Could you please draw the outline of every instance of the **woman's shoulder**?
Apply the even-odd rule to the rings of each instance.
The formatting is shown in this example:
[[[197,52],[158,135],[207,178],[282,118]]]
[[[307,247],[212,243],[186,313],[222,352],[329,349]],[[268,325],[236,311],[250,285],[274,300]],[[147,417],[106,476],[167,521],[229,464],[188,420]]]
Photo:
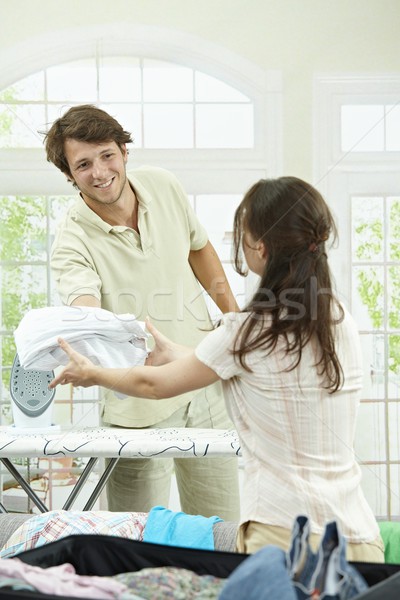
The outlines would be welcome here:
[[[222,315],[218,323],[218,326],[223,326],[229,329],[236,329],[242,325],[250,316],[250,313],[247,311],[243,311],[239,312],[229,312]]]
[[[242,311],[240,312],[231,312],[223,315],[220,320],[219,325],[223,327],[226,333],[230,333],[232,335],[237,334],[240,336],[246,331],[249,325],[249,331],[252,339],[255,335],[256,337],[261,333],[269,326],[271,318],[270,314],[256,314],[250,311]]]

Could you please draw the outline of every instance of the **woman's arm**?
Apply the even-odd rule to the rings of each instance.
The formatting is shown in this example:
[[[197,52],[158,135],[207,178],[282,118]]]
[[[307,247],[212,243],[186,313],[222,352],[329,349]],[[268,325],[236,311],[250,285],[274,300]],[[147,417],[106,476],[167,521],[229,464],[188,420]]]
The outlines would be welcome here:
[[[70,383],[74,386],[88,387],[98,385],[126,395],[152,399],[158,399],[167,398],[204,387],[216,382],[219,378],[215,372],[197,359],[193,350],[185,356],[162,366],[148,366],[116,369],[104,368],[95,365],[87,358],[72,349],[65,340],[59,339],[60,346],[69,357],[69,363],[57,377],[50,383],[49,388],[53,389],[59,384],[65,384]]]
[[[149,318],[146,318],[146,328],[153,337],[155,344],[154,348],[149,355],[145,364],[148,366],[160,366],[186,356],[192,353],[192,348],[181,345],[173,342],[159,331],[150,321]]]

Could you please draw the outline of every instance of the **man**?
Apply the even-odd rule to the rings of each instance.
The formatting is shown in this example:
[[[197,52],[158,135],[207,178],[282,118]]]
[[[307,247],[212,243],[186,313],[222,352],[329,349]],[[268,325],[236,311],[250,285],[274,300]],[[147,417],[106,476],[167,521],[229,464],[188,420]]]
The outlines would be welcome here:
[[[132,141],[130,136],[111,115],[91,105],[80,105],[70,109],[52,125],[45,139],[47,158],[59,168],[80,192],[79,198],[58,229],[52,250],[51,267],[62,301],[67,305],[98,306],[116,313],[132,313],[142,321],[147,315],[162,332],[179,343],[195,346],[211,326],[200,283],[222,312],[238,309],[218,257],[196,217],[179,182],[170,172],[146,166],[126,174],[127,153],[126,144]],[[231,428],[219,386],[213,385],[197,392],[159,401],[142,400],[137,398],[119,398],[110,391],[103,390],[102,420],[109,425],[130,428],[165,427]],[[217,515],[226,520],[238,520],[239,514],[237,459],[175,459],[175,471],[182,509],[187,514]],[[162,459],[119,460],[107,485],[108,509],[116,511],[148,511],[156,504],[168,506],[172,468],[172,460]]]

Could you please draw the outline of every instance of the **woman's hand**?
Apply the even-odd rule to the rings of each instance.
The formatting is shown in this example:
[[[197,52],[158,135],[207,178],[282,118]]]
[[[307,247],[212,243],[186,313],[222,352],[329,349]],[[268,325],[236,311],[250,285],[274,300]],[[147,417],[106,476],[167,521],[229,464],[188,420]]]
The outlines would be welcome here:
[[[69,361],[67,365],[63,370],[49,385],[49,389],[53,389],[59,384],[65,384],[70,383],[75,387],[79,386],[88,387],[96,384],[94,377],[97,368],[90,360],[73,349],[66,341],[59,337],[58,342],[63,351],[67,354]]]
[[[146,361],[146,366],[160,366],[171,362],[182,357],[186,356],[192,352],[192,349],[173,342],[159,331],[150,321],[147,317],[146,320],[146,328],[152,336],[156,345],[149,355]]]

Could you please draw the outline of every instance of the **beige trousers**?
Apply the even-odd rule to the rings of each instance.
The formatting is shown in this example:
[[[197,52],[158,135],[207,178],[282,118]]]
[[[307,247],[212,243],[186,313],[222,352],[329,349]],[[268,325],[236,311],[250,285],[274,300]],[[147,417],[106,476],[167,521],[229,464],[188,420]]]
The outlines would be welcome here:
[[[236,546],[237,552],[251,553],[255,552],[264,546],[269,544],[277,546],[286,551],[289,550],[291,539],[291,531],[285,528],[276,526],[268,525],[252,521],[242,524],[238,531]],[[353,562],[369,562],[384,563],[384,546],[380,535],[375,541],[367,543],[347,543],[346,554],[347,560]],[[314,551],[317,549],[321,539],[319,535],[315,534],[310,534],[310,544]]]
[[[160,505],[168,507],[170,492],[171,476],[174,468],[179,493],[181,508],[186,514],[201,515],[208,517],[216,515],[227,521],[238,521],[240,516],[238,473],[238,458],[234,458],[130,459],[120,459],[111,476],[107,485],[108,509],[112,511],[127,511],[148,512],[153,506]],[[228,417],[222,400],[215,405],[215,396],[213,396],[213,406],[205,406],[204,402],[196,403],[196,398],[188,405],[176,412],[165,420],[151,427],[156,428],[183,427],[229,429],[234,428]]]

